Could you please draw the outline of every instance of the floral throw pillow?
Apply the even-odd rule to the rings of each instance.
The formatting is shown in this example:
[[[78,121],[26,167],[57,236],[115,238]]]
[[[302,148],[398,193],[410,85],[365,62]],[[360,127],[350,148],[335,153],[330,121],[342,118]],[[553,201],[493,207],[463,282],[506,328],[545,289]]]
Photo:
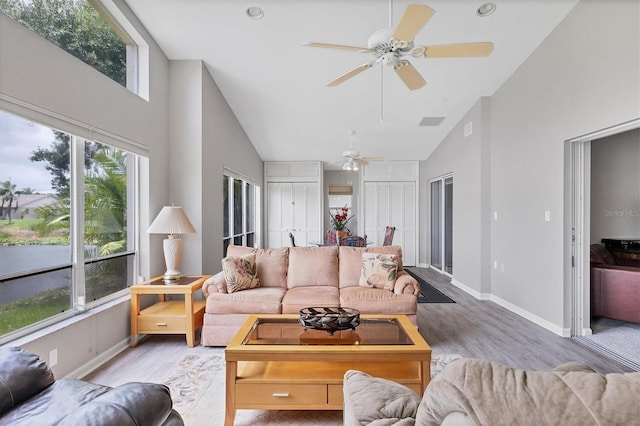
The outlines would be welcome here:
[[[359,285],[363,287],[383,289],[393,291],[397,275],[397,268],[398,264],[397,255],[389,254],[370,253],[366,252],[362,254],[362,265]]]
[[[228,293],[259,287],[259,280],[257,275],[256,260],[256,256],[254,252],[246,255],[238,257],[234,257],[228,256],[222,260],[222,266],[224,273]]]

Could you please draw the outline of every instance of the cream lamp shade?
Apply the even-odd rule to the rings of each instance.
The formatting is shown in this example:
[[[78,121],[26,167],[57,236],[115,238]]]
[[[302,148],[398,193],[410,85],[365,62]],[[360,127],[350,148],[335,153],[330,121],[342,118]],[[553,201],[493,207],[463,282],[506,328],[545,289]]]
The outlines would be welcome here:
[[[160,212],[148,229],[147,232],[151,234],[167,234],[168,236],[163,242],[163,247],[166,267],[167,269],[162,278],[166,281],[173,281],[182,278],[179,268],[182,252],[182,240],[175,236],[180,234],[195,233],[195,229],[186,214],[183,208],[178,206],[164,206]]]

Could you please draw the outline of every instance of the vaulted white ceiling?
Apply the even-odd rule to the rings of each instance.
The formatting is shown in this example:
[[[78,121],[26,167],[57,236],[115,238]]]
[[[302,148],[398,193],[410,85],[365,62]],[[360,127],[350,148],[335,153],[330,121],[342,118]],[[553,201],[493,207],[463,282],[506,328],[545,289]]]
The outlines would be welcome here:
[[[486,17],[476,16],[476,10],[484,1],[461,0],[393,1],[392,6],[385,0],[172,0],[125,0],[170,60],[202,59],[262,159],[266,161],[323,161],[328,165],[339,161],[350,142],[349,130],[355,130],[351,142],[360,155],[382,157],[387,160],[425,159],[480,97],[492,95],[551,32],[575,5],[578,0],[498,0],[496,12]],[[494,42],[494,52],[485,58],[459,58],[409,59],[427,82],[425,88],[409,91],[392,70],[379,64],[336,87],[326,87],[327,82],[357,66],[370,61],[370,55],[353,51],[304,47],[303,43],[312,41],[367,47],[367,39],[373,32],[389,26],[390,12],[395,27],[409,3],[426,4],[436,12],[415,38],[416,46],[481,41]],[[265,12],[261,20],[250,19],[246,12],[249,6],[258,6]],[[418,126],[424,117],[445,117],[439,126]]]

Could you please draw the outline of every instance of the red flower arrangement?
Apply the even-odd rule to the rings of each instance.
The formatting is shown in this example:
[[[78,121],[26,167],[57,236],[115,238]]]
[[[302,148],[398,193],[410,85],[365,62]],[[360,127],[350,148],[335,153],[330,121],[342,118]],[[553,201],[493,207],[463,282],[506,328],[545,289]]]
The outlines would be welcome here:
[[[343,230],[346,226],[346,224],[355,216],[349,216],[349,209],[346,205],[340,209],[335,215],[330,213],[330,215],[334,228],[339,231]]]

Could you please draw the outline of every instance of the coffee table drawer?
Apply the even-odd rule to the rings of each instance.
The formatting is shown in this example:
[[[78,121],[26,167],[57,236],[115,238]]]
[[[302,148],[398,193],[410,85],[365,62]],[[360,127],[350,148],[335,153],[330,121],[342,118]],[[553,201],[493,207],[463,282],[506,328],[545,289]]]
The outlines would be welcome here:
[[[315,384],[311,385],[282,383],[283,384],[271,383],[237,383],[236,388],[236,397],[238,405],[252,404],[279,405],[288,405],[327,404],[327,384]]]
[[[344,396],[343,391],[343,384],[328,384],[328,401],[329,405],[334,405],[343,406],[343,400]]]

